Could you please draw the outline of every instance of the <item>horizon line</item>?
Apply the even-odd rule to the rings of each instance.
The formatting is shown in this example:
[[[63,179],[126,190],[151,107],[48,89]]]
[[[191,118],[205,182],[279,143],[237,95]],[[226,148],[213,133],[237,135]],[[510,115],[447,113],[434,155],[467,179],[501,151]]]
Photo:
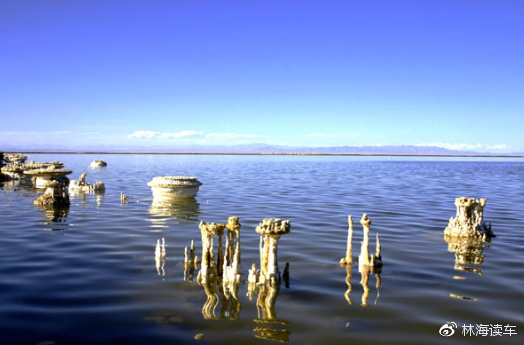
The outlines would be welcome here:
[[[368,153],[307,153],[285,152],[171,152],[149,151],[24,151],[15,151],[3,152],[7,153],[42,154],[128,154],[138,154],[142,155],[153,154],[158,155],[162,154],[169,155],[264,155],[268,156],[273,155],[278,156],[282,155],[311,156],[367,156],[372,157],[376,156],[385,157],[435,157],[490,158],[524,158],[524,155],[520,154],[479,154],[422,154]]]

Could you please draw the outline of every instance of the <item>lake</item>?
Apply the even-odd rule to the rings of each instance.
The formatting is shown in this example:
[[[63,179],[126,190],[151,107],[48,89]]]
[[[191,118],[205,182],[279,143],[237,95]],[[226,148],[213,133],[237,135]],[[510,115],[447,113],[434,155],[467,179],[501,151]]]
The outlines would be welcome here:
[[[60,161],[73,171],[70,180],[87,171],[87,182],[104,181],[107,190],[102,194],[72,195],[69,209],[43,210],[32,203],[44,191],[26,183],[5,182],[0,189],[0,344],[266,344],[275,343],[314,344],[522,344],[524,331],[524,160],[495,158],[449,158],[240,155],[31,154],[28,159],[40,162]],[[240,217],[242,276],[236,303],[220,294],[208,296],[209,291],[195,281],[184,276],[184,248],[194,240],[197,255],[202,254],[199,222],[226,222],[229,216]],[[274,292],[270,305],[261,306],[247,295],[247,272],[254,262],[259,266],[259,239],[254,229],[265,217],[290,220],[291,232],[279,239],[278,262],[281,273],[288,262],[290,279]],[[456,212],[455,198],[463,196],[488,199],[483,216],[497,236],[486,243],[447,244],[444,238],[444,229]],[[338,262],[345,255],[349,214],[354,219],[353,256],[358,256],[363,233],[359,220],[365,212],[372,221],[370,252],[375,252],[375,233],[379,233],[384,266],[379,274],[362,275],[356,262],[344,268]],[[167,207],[156,207],[148,181],[162,175],[194,176],[203,183],[194,199]],[[165,237],[166,249],[165,268],[156,269],[155,244]],[[108,167],[94,169],[87,167],[96,157],[108,162]],[[438,333],[443,327],[455,332],[449,338]],[[127,203],[121,204],[120,192],[130,197]],[[216,299],[216,307],[209,308],[209,299]]]

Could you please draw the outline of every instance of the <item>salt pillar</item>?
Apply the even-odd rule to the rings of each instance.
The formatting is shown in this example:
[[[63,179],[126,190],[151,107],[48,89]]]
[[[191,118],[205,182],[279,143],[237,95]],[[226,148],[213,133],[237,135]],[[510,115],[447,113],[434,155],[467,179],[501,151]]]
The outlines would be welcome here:
[[[346,256],[340,260],[340,264],[342,265],[346,265],[352,263],[352,247],[353,227],[353,222],[352,217],[350,214],[348,217],[348,226],[349,224],[348,230],[347,245]]]
[[[282,221],[279,219],[264,219],[262,223],[259,224],[255,230],[258,234],[263,235],[263,240],[261,240],[261,259],[260,263],[261,267],[261,273],[264,279],[273,281],[275,279],[280,280],[280,273],[278,269],[278,241],[281,236],[290,232],[290,224],[289,220]]]
[[[363,265],[368,266],[370,265],[369,250],[369,235],[371,220],[367,218],[367,214],[363,214],[363,215],[360,221],[364,229],[364,233],[363,240],[361,243],[361,250],[359,258],[359,265]]]
[[[491,225],[486,225],[483,220],[483,213],[486,203],[486,199],[477,199],[465,197],[460,197],[455,199],[455,205],[457,209],[455,218],[450,218],[448,226],[445,230],[445,235],[453,237],[471,237],[475,236],[485,238],[494,237],[494,235],[491,231]]]
[[[47,206],[61,206],[70,204],[68,190],[67,186],[57,181],[52,180],[45,183],[46,190],[43,195],[34,201],[34,205]]]

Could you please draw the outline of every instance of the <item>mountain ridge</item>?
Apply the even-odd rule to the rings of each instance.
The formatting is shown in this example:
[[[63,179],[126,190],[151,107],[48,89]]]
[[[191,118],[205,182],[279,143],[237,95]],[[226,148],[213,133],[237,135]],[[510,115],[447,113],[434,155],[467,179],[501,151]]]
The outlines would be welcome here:
[[[42,153],[139,153],[208,154],[285,154],[308,155],[402,155],[425,156],[506,156],[515,157],[524,156],[524,152],[510,152],[500,153],[457,150],[452,150],[436,146],[408,145],[359,146],[339,146],[319,147],[297,146],[273,145],[262,143],[240,145],[217,145],[211,146],[197,145],[172,147],[160,146],[134,146],[118,147],[114,145],[101,145],[94,147],[87,147],[83,146],[71,147],[58,146],[52,147],[35,145],[19,147],[0,147],[0,151],[7,152]]]

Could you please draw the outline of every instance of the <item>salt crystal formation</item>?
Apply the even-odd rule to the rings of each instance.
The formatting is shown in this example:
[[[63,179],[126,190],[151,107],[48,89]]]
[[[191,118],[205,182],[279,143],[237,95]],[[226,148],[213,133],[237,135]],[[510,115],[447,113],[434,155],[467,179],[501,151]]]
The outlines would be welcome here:
[[[460,197],[455,199],[455,206],[457,207],[456,218],[451,217],[448,226],[444,232],[446,236],[455,237],[480,237],[484,240],[494,236],[491,230],[491,225],[487,225],[483,220],[483,214],[486,203],[486,199],[477,199],[465,197]]]
[[[97,181],[93,184],[86,183],[86,178],[87,172],[85,172],[80,175],[79,180],[71,180],[69,184],[69,188],[72,193],[97,193],[105,191],[105,185],[102,181]]]
[[[20,180],[29,179],[31,176],[25,172],[30,170],[47,169],[51,168],[58,169],[63,167],[63,163],[57,162],[51,162],[39,163],[32,161],[25,163],[19,160],[13,160],[15,161],[10,160],[11,165],[3,166],[1,168],[1,172],[6,179],[15,180]],[[41,187],[43,187],[44,181]]]
[[[185,247],[185,264],[184,279],[186,282],[188,279],[191,283],[193,280],[194,272],[198,267],[198,257],[195,256],[195,252],[194,241],[191,241],[191,245],[189,250],[188,252],[188,247]]]
[[[33,176],[33,182],[36,188],[45,188],[48,181],[58,180],[65,182],[69,185],[69,182],[66,175],[73,173],[70,169],[57,168],[53,165],[51,165],[46,168],[34,169],[28,170],[24,170],[24,174]]]
[[[349,224],[348,231],[347,244],[346,257],[341,259],[340,262],[341,265],[345,265],[353,263],[352,262],[352,247],[353,227],[353,222],[352,217],[350,214],[348,217],[348,226]]]
[[[371,220],[367,218],[367,214],[364,214],[360,221],[364,229],[364,236],[363,240],[361,244],[361,252],[359,258],[359,266],[363,266],[376,267],[382,266],[381,249],[379,238],[377,232],[376,241],[376,254],[369,256],[369,234],[370,230]]]
[[[276,281],[280,282],[281,277],[278,267],[278,241],[281,236],[290,233],[290,224],[289,220],[283,221],[279,219],[264,219],[262,223],[259,224],[255,230],[257,233],[261,235],[260,242],[260,272],[258,273],[253,272],[247,280],[255,280],[258,282],[262,283],[267,280],[272,282],[273,285]],[[258,274],[257,278],[252,277],[253,274]]]
[[[370,291],[368,283],[369,281],[369,274],[375,274],[377,281],[376,287],[377,289],[377,299],[379,298],[378,289],[381,283],[380,276],[382,264],[381,249],[378,232],[376,236],[376,251],[374,255],[369,256],[369,236],[371,221],[365,213],[361,218],[360,222],[363,227],[363,240],[361,243],[361,251],[358,259],[359,265],[359,271],[361,274],[361,284],[363,288],[362,302],[361,306],[368,306],[367,301]],[[341,266],[345,266],[347,271],[346,282],[348,288],[344,295],[350,306],[352,303],[350,296],[352,289],[351,281],[352,275],[352,262],[353,264],[352,251],[353,223],[352,217],[348,215],[348,225],[349,223],[348,234],[346,256],[340,260]]]
[[[107,163],[104,161],[99,159],[95,159],[94,161],[90,163],[90,167],[94,168],[99,167],[103,167],[107,166]]]
[[[198,181],[196,177],[178,176],[160,176],[158,177],[154,177],[151,181],[147,183],[152,189],[154,201],[162,201],[164,200],[168,202],[177,197],[193,197],[197,194],[199,187],[203,184]]]
[[[274,326],[271,328],[264,328],[258,327],[254,329],[255,337],[265,339],[284,342],[289,342],[290,331],[286,329],[278,329],[274,327],[278,324],[288,325],[289,321],[277,318],[275,306],[278,295],[280,290],[281,276],[278,266],[278,241],[281,236],[290,233],[290,224],[289,220],[271,219],[265,219],[257,227],[255,231],[261,235],[260,242],[260,269],[258,272],[255,263],[249,271],[248,280],[248,290],[247,295],[252,302],[257,292],[259,294],[256,301],[258,316],[254,321],[258,323],[269,324]],[[283,276],[287,287],[289,286],[289,264],[286,264]]]
[[[46,183],[46,189],[43,195],[34,201],[34,205],[45,206],[62,206],[70,204],[68,190],[66,185],[57,181],[50,181]]]
[[[22,154],[16,153],[4,153],[4,161],[8,163],[19,164],[20,164],[24,163],[27,159],[28,157]]]
[[[218,291],[223,295],[222,304],[226,306],[221,309],[222,317],[224,317],[230,299],[231,303],[229,314],[229,318],[236,319],[239,317],[241,306],[238,296],[238,290],[240,282],[241,274],[240,239],[240,225],[238,217],[229,217],[228,223],[210,223],[200,222],[199,227],[201,231],[202,241],[202,251],[201,268],[198,274],[197,281],[204,289],[208,298],[203,307],[202,311],[204,318],[209,319],[216,318],[215,309],[219,302]],[[196,268],[197,260],[194,256],[194,249],[193,244],[189,255],[186,247],[185,274],[185,280],[189,270],[190,274],[190,279],[195,266]],[[218,236],[218,247],[217,252],[215,255],[214,242],[214,236]],[[226,234],[226,238],[225,253],[224,251],[223,238]]]

